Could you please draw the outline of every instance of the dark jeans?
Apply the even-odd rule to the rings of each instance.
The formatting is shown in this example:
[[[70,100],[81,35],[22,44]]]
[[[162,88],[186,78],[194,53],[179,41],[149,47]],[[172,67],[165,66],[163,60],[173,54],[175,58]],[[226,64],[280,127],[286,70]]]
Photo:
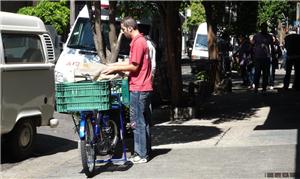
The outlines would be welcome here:
[[[247,69],[249,80],[250,85],[254,84],[255,69],[255,67],[253,63],[249,65],[248,64]]]
[[[242,65],[240,66],[241,76],[243,81],[243,85],[247,85],[246,86],[250,85],[249,77],[247,69],[247,66],[246,65]]]
[[[296,90],[300,90],[300,57],[297,57],[292,59],[288,57],[287,56],[286,67],[286,74],[284,78],[284,89],[288,89],[290,81],[291,73],[293,65],[294,67],[294,75],[293,88]]]
[[[151,144],[150,123],[151,118],[150,101],[151,97],[150,99],[151,92],[140,92],[132,91],[134,92],[130,92],[130,117],[131,123],[135,123],[135,127],[133,128],[134,138],[134,152],[138,154],[141,158],[146,158],[148,157],[151,150]]]
[[[295,60],[288,57],[287,57],[285,65],[285,69],[286,71],[284,79],[284,89],[288,89],[290,82],[291,75],[292,69],[295,64]]]
[[[260,78],[261,76],[261,71],[262,73],[262,78],[263,82],[262,83],[262,87],[265,92],[266,89],[268,84],[268,80],[270,65],[270,59],[268,58],[263,58],[259,59],[255,59],[255,73],[254,80],[255,88],[258,89],[259,85]]]
[[[278,60],[274,60],[274,62],[273,60],[270,66],[270,70],[269,83],[271,86],[274,86],[275,76],[275,72],[277,68],[278,70]]]

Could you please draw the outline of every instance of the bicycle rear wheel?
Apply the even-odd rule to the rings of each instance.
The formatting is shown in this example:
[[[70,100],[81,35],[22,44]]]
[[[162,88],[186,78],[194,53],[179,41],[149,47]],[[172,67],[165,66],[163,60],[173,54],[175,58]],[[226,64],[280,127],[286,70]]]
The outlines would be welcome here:
[[[103,141],[98,145],[98,150],[100,155],[114,154],[115,148],[118,142],[118,128],[116,123],[112,120],[108,120],[107,122],[107,126],[102,128],[102,130],[101,132],[103,137]]]
[[[85,136],[84,140],[81,140],[81,156],[83,168],[83,170],[87,177],[91,177],[94,175],[95,165],[96,155],[95,151],[94,138],[94,133],[92,124],[90,120],[88,119],[86,120],[85,129]]]

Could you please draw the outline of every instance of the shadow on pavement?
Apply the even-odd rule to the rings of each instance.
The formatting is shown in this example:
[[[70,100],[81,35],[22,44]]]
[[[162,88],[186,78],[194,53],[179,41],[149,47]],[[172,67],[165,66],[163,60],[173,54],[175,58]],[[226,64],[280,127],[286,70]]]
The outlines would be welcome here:
[[[211,138],[215,136],[216,136],[222,132],[221,130],[215,127],[203,126],[155,126],[151,128],[152,136],[152,146],[162,145],[167,144],[174,144],[185,143],[204,140]]]
[[[41,134],[37,134],[36,136],[36,140],[32,156],[30,157],[38,157],[55,154],[55,153],[64,152],[77,148],[77,142],[70,140],[62,138],[49,135]],[[21,161],[16,161],[12,159],[11,154],[8,148],[5,146],[8,146],[4,144],[2,145],[1,146],[1,164],[10,163],[16,163]],[[28,159],[23,159],[26,160]]]
[[[296,129],[297,131],[297,143],[296,148],[295,165],[295,171],[292,175],[297,178],[300,178],[300,145],[299,147],[300,141],[299,131],[300,127],[300,114],[299,116],[300,108],[300,91],[296,91],[290,90],[286,91],[280,90],[279,91],[276,95],[277,96],[272,96],[267,99],[267,103],[270,107],[270,111],[266,120],[264,124],[256,127],[255,130],[281,130]]]
[[[104,165],[98,166],[95,167],[94,176],[92,177],[94,177],[102,173],[107,172],[124,171],[126,171],[130,169],[133,165],[131,162],[126,162],[125,164],[121,165],[116,165],[112,163],[108,163]],[[79,172],[82,173],[84,173],[84,171]]]
[[[232,93],[225,94],[216,96],[212,96],[208,103],[204,105],[198,118],[201,120],[211,120],[215,124],[224,123],[237,120],[251,120],[250,117],[255,117],[257,111],[263,107],[267,107],[269,110],[263,125],[256,126],[254,130],[286,130],[293,129],[300,130],[300,91],[295,91],[291,89],[287,90],[283,90],[282,88],[276,88],[273,90],[267,90],[267,92],[263,94],[261,92],[255,93],[253,91],[241,86],[239,83],[236,83]],[[300,140],[299,132],[298,130],[295,161],[295,177],[300,177],[300,146],[299,148]],[[276,75],[277,79],[275,82],[275,86],[281,86],[284,75]]]
[[[216,96],[212,96],[208,102],[200,109],[200,115],[196,117],[202,120],[214,120],[213,123],[216,124],[233,121],[238,120],[246,120],[255,114],[259,107],[263,107],[265,104],[265,97],[259,94],[255,94],[251,91],[243,90],[240,91]]]
[[[270,111],[266,120],[264,124],[255,128],[255,130],[262,130],[283,129],[300,129],[300,120],[299,113],[298,113],[300,109],[300,92],[294,91],[288,90],[290,91],[285,91],[278,89],[280,91],[277,93],[266,97],[265,101],[266,105],[270,107]]]
[[[117,165],[112,163],[109,163],[102,165],[101,164],[97,166],[96,164],[95,170],[94,177],[102,173],[107,172],[124,171],[126,171],[130,169],[133,165],[133,163],[129,161],[125,162],[127,163],[121,165]],[[153,149],[151,155],[151,157],[149,161],[156,157],[160,155],[163,155],[172,150],[170,149]],[[80,173],[84,173],[82,170]]]

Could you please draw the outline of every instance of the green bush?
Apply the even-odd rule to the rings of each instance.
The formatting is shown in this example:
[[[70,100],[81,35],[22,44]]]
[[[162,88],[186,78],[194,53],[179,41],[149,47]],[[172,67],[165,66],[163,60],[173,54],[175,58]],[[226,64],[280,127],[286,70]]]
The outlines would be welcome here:
[[[52,25],[56,30],[58,34],[63,34],[63,33],[66,29],[68,26],[69,21],[70,11],[66,4],[67,1],[63,0],[54,2],[50,2],[47,0],[42,0],[34,7],[24,7],[20,9],[19,9],[18,13],[27,15],[36,16],[42,19],[44,23],[48,25]]]
[[[197,80],[204,81],[208,81],[208,76],[206,72],[205,71],[201,71],[199,72],[195,75],[196,79]]]

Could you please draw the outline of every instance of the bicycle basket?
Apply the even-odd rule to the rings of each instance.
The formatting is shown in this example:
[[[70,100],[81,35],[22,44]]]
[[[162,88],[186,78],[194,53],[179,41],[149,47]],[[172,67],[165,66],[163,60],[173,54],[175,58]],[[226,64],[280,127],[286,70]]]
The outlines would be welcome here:
[[[96,110],[101,111],[110,109],[110,98],[109,81],[98,81],[96,82],[91,82],[69,83],[58,83],[55,88],[56,92],[56,104],[57,112],[64,112],[85,111]]]
[[[129,97],[129,92],[128,79],[126,78],[122,79],[115,79],[111,80],[111,94],[117,94],[120,98],[120,102],[121,100],[122,104],[129,105],[130,95]],[[112,103],[114,103],[117,101],[112,101]]]

